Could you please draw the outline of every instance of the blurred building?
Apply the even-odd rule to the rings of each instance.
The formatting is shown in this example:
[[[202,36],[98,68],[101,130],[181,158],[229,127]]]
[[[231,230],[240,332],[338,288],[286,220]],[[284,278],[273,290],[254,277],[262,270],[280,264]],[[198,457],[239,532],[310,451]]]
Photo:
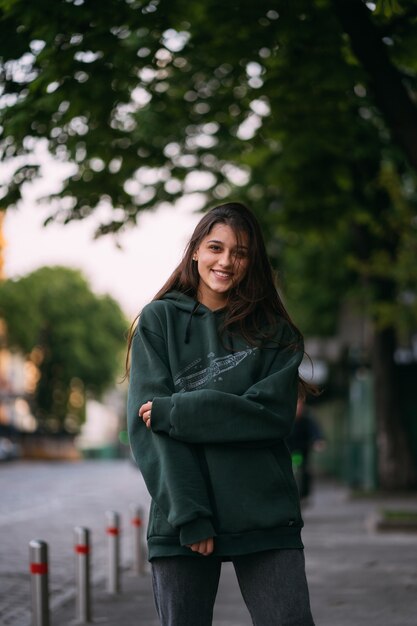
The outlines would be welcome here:
[[[30,394],[33,388],[33,379],[36,374],[30,364],[20,354],[11,352],[7,347],[6,342],[6,326],[3,320],[0,319],[0,425],[5,433],[8,429],[11,433],[14,431],[34,431],[36,427],[36,423],[35,419],[31,413],[29,403]]]
[[[326,437],[326,450],[314,456],[314,467],[317,472],[337,477],[353,487],[370,490],[378,488],[378,430],[375,406],[374,376],[372,367],[373,327],[366,315],[346,303],[341,308],[337,330],[334,336],[325,338],[319,337],[306,339],[305,350],[311,359],[305,359],[301,372],[306,380],[312,380],[323,389],[322,395],[309,401]],[[413,455],[417,460],[417,402],[414,390],[417,373],[417,334],[410,334],[405,344],[400,346],[394,354],[400,392],[399,403],[400,413]]]
[[[33,431],[36,427],[36,422],[30,411],[28,399],[35,386],[37,373],[33,365],[27,362],[22,355],[10,351],[7,346],[7,327],[4,320],[0,319],[0,435],[11,435],[18,431]],[[0,211],[0,281],[5,279],[4,266],[4,253],[6,245],[3,230],[4,212]]]

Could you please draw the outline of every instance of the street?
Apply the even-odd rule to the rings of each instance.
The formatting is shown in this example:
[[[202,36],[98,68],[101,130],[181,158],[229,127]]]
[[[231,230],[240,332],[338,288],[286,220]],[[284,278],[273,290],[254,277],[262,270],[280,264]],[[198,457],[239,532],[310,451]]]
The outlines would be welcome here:
[[[106,549],[105,514],[106,510],[114,510],[120,513],[122,520],[122,562],[127,565],[130,542],[130,503],[147,507],[148,496],[139,472],[129,461],[84,461],[79,463],[57,462],[16,462],[0,465],[0,529],[1,537],[0,560],[0,625],[5,626],[25,626],[30,624],[31,607],[30,601],[29,554],[28,544],[31,539],[41,539],[47,542],[49,549],[49,563],[50,605],[52,609],[74,592],[73,530],[75,526],[85,526],[91,530],[92,554],[92,574],[94,581],[105,577]]]

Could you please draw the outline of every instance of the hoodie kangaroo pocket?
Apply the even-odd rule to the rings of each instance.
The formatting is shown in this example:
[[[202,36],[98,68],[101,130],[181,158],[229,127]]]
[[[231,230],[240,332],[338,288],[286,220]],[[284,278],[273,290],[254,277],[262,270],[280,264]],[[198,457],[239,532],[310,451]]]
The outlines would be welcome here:
[[[211,491],[214,502],[213,508],[217,517],[216,532],[221,533],[235,533],[274,528],[296,524],[300,518],[296,495],[291,493],[290,485],[270,448],[234,449],[224,447],[206,451],[207,468],[212,488]]]

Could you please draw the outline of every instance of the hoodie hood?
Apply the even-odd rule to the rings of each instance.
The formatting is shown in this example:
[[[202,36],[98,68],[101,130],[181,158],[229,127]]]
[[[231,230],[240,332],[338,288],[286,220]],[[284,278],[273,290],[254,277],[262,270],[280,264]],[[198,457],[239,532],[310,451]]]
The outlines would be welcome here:
[[[171,291],[163,296],[162,300],[170,302],[175,305],[178,309],[191,314],[196,315],[203,315],[207,313],[209,309],[200,303],[194,298],[183,293],[178,291]]]
[[[176,308],[186,313],[189,313],[189,318],[186,327],[184,337],[184,343],[188,344],[191,336],[191,328],[193,316],[203,316],[212,313],[217,313],[221,311],[215,312],[212,311],[195,299],[178,291],[172,291],[163,296],[162,300],[170,302],[175,305]]]

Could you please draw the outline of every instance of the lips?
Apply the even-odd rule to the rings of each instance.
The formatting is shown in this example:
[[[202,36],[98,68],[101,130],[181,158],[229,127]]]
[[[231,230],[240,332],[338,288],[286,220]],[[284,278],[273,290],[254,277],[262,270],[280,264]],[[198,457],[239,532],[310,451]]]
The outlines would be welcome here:
[[[212,270],[213,274],[220,280],[230,280],[232,277],[232,273],[228,272],[221,271],[217,270]]]

